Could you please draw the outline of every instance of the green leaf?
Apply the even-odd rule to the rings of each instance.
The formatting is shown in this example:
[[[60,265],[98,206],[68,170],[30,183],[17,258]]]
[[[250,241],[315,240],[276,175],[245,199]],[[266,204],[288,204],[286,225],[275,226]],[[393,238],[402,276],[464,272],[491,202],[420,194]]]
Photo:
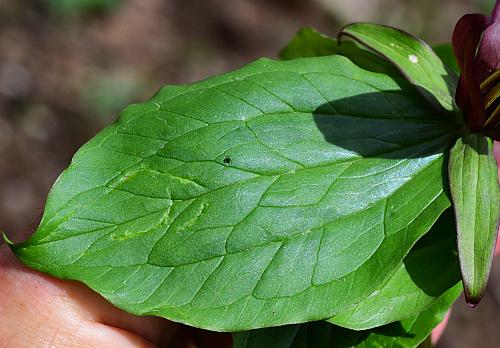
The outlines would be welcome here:
[[[332,323],[344,327],[356,330],[363,330],[376,327],[416,315],[425,309],[444,293],[460,281],[460,274],[456,249],[456,234],[453,215],[450,208],[443,215],[428,234],[424,236],[410,252],[398,270],[381,289],[378,289],[365,299],[348,310],[328,320]]]
[[[306,57],[315,57],[333,55],[339,53],[339,46],[335,40],[325,35],[310,27],[305,27],[300,29],[292,39],[289,44],[280,51],[279,55],[281,59],[287,60]]]
[[[468,304],[475,305],[480,301],[485,291],[491,265],[500,218],[500,189],[498,179],[497,163],[493,154],[493,140],[478,134],[469,134],[460,138],[450,152],[449,169],[449,179],[452,197],[456,218],[458,238],[458,250],[465,293]]]
[[[408,80],[415,85],[425,98],[435,105],[439,105],[449,112],[455,110],[454,97],[457,81],[455,74],[451,73],[432,49],[425,42],[401,30],[386,26],[367,23],[354,23],[343,28],[339,34],[339,38],[345,36],[349,37],[384,57],[395,65]]]
[[[417,243],[420,247],[413,248],[398,270],[381,289],[377,289],[373,293],[360,303],[330,319],[331,323],[356,330],[368,329],[403,319],[412,315],[416,315],[427,307],[440,295],[454,285],[461,279],[456,254],[456,233],[454,219],[450,211],[447,211],[433,227],[432,231]],[[280,53],[281,59],[293,59],[303,57],[339,54],[354,58],[357,65],[365,67],[381,62],[380,58],[360,48],[353,42],[344,42],[341,46],[333,39],[310,28],[302,28],[295,36],[287,46]],[[450,44],[436,47],[438,55],[444,62],[454,66],[458,66]],[[380,71],[390,71],[386,64]]]
[[[354,63],[363,69],[375,72],[380,72],[392,75],[397,75],[397,70],[388,62],[377,55],[362,48],[354,42],[345,42],[339,45],[336,40],[329,37],[319,32],[312,28],[306,27],[299,30],[291,41],[280,53],[280,58],[286,60],[307,57],[315,57],[331,55],[342,55],[348,58]]]
[[[234,340],[233,348],[361,348],[370,347],[399,348],[415,348],[428,337],[432,330],[443,320],[446,313],[461,292],[461,285],[457,284],[442,295],[427,309],[412,317],[374,329],[361,331],[351,330],[332,325],[326,322],[316,322],[255,330],[233,334]]]
[[[284,61],[260,60],[239,70],[187,86],[166,87],[148,102],[125,109],[117,123],[107,128],[79,150],[50,193],[41,224],[31,239],[13,247],[17,256],[28,265],[58,277],[81,280],[117,306],[135,314],[159,316],[213,330],[233,331],[329,318],[361,301],[395,272],[414,243],[427,232],[450,203],[443,189],[443,154],[455,138],[457,128],[437,116],[406,81],[363,70],[344,57],[332,56]]]
[[[447,44],[442,44],[434,46],[433,47],[434,52],[438,55],[438,56],[446,65],[449,68],[457,75],[457,77],[460,75],[461,71],[454,53],[453,48],[451,43],[445,43]]]

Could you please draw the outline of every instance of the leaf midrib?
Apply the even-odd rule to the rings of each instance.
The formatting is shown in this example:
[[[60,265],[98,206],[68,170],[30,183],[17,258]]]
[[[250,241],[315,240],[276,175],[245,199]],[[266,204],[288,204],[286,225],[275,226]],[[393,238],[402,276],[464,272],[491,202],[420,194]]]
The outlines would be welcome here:
[[[237,167],[231,164],[231,167],[245,172],[257,175],[257,177],[255,177],[232,183],[218,188],[184,200],[177,200],[166,198],[148,197],[154,199],[164,200],[172,202],[180,201],[193,200],[201,197],[207,194],[251,180],[257,179],[259,177],[279,177],[282,175],[290,174],[290,172],[280,173],[282,174],[267,175],[251,171],[247,169]],[[179,159],[168,157],[160,156],[157,153],[147,156],[124,169],[102,186],[94,187],[81,192],[70,199],[67,203],[69,203],[79,198],[80,196],[98,188],[105,188],[110,190],[108,194],[112,192],[115,188],[108,187],[109,183],[114,181],[120,174],[124,174],[125,171],[139,164],[148,158],[156,156],[178,160]],[[297,171],[324,168],[341,164],[354,163],[367,158],[358,157],[358,158],[341,161],[326,163],[324,165],[301,168],[294,171]],[[57,219],[59,212],[65,208],[63,206],[55,212],[53,218],[49,219],[44,225],[40,226],[40,230],[44,229],[46,225],[50,224],[53,220]],[[372,158],[398,151],[401,149],[399,148],[374,154],[368,158]],[[182,161],[183,165],[187,163],[198,163],[207,162],[221,164],[214,160]],[[433,138],[423,140],[407,146],[413,146],[425,143],[430,140],[437,140],[434,136]],[[53,241],[43,242],[43,239],[47,238],[51,235],[49,233],[48,236],[37,241],[37,245],[49,243]],[[53,240],[54,242],[63,240],[69,238],[76,237],[74,236],[69,236],[59,240]],[[432,162],[421,169],[420,173],[433,163]],[[448,137],[449,133],[443,132],[442,137]],[[134,195],[136,194],[124,190],[120,190],[129,194]],[[378,174],[379,172],[366,175],[368,176]],[[115,152],[115,148],[108,148],[110,150]],[[71,166],[77,166],[77,163],[73,163]],[[404,162],[400,162],[396,165],[400,165]],[[110,222],[115,225],[118,223]],[[393,168],[386,169],[383,170],[388,170]],[[56,229],[58,225],[53,228]],[[92,167],[86,167],[92,169]]]

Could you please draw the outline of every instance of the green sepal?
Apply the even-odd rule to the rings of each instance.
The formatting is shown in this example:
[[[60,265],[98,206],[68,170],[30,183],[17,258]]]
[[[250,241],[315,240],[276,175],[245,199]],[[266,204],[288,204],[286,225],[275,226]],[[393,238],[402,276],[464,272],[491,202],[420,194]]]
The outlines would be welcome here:
[[[456,217],[458,250],[466,300],[472,306],[476,305],[481,299],[485,291],[490,271],[493,256],[500,217],[500,191],[497,164],[493,152],[493,142],[490,138],[477,134],[468,134],[458,140],[450,152],[449,167],[449,179],[452,199]]]

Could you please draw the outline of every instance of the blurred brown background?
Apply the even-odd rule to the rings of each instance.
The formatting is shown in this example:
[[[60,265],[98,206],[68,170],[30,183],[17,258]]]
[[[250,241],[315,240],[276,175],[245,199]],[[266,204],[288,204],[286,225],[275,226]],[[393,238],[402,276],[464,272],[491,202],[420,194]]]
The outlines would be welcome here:
[[[449,41],[454,24],[462,14],[470,12],[489,12],[494,0],[309,0],[25,0],[0,0],[0,228],[14,235],[28,226],[41,215],[47,193],[57,176],[68,164],[75,150],[104,126],[113,121],[120,109],[130,103],[148,99],[161,85],[190,82],[233,69],[261,56],[274,57],[301,26],[309,25],[331,35],[348,22],[363,20],[397,26],[420,36],[432,44]],[[469,310],[461,299],[455,306],[450,323],[438,348],[500,347],[500,260],[496,261],[487,297],[475,310]]]

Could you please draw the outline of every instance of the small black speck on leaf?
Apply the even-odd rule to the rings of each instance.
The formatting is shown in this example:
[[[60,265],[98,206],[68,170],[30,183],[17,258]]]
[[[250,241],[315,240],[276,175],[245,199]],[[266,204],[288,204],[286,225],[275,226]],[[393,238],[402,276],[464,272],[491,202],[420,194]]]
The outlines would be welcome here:
[[[231,159],[230,158],[226,156],[225,158],[224,156],[223,162],[227,164],[231,162]]]

